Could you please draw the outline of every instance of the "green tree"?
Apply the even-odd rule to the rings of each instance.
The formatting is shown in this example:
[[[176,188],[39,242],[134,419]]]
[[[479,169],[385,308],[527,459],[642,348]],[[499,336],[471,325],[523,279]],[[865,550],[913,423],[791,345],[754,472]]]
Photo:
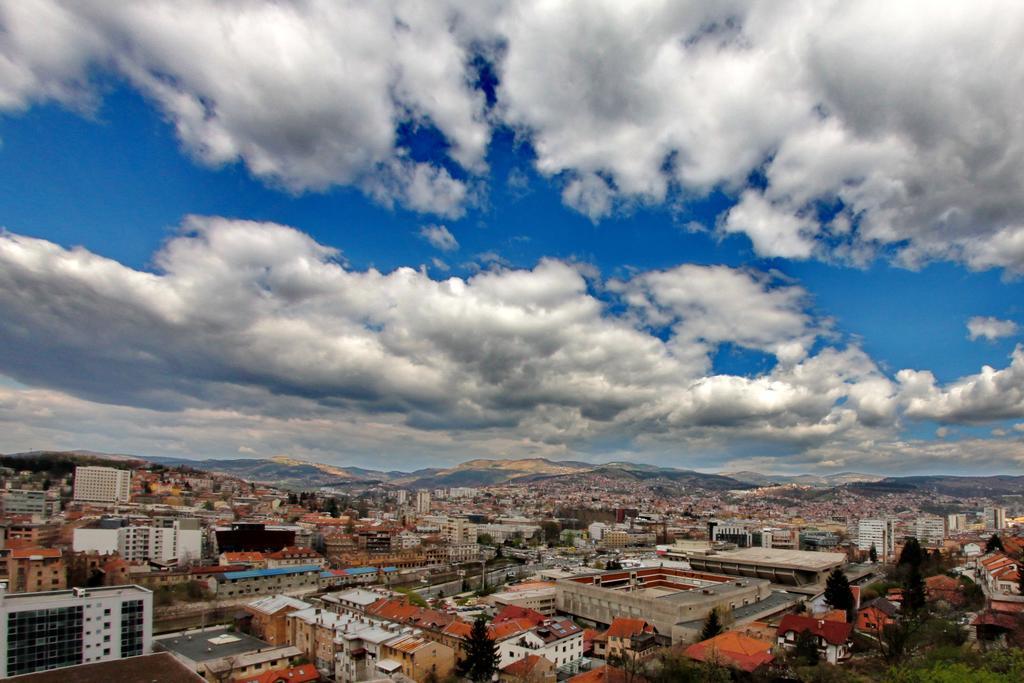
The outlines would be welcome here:
[[[925,554],[916,537],[908,537],[906,540],[897,563],[897,567],[906,567],[919,570],[925,558]]]
[[[876,547],[874,543],[872,543],[869,549],[869,559],[871,563],[877,563],[878,559],[878,555]]]
[[[813,634],[810,630],[806,629],[797,634],[792,655],[795,660],[810,666],[817,665],[819,660],[818,643],[818,637]]]
[[[326,506],[326,510],[332,518],[338,518],[340,514],[337,500],[333,497],[329,498]]]
[[[852,591],[848,580],[842,569],[837,567],[827,578],[824,596],[826,602],[832,609],[843,610],[848,613],[854,608],[854,600]]]
[[[712,638],[722,633],[723,629],[717,608],[713,608],[708,614],[706,618],[701,632],[700,639],[702,641]]]
[[[1004,547],[1000,538],[995,532],[989,539],[986,544],[985,551],[987,553],[993,552],[997,550],[1004,551]]]
[[[203,504],[203,509],[207,511],[213,511],[214,509],[214,505],[212,501],[207,500]]]
[[[904,611],[915,613],[923,610],[926,604],[926,590],[923,578],[919,569],[913,566],[909,571],[905,580],[903,588],[903,596],[902,607]]]
[[[458,663],[458,673],[476,683],[488,682],[497,670],[500,659],[495,641],[489,635],[486,623],[482,617],[478,617],[475,621],[465,647],[465,658]]]
[[[487,533],[480,533],[477,537],[477,543],[481,545],[490,546],[494,545],[493,537]]]
[[[545,542],[549,544],[557,544],[560,539],[561,530],[560,526],[557,522],[550,520],[545,520],[541,522],[541,529],[542,529]]]

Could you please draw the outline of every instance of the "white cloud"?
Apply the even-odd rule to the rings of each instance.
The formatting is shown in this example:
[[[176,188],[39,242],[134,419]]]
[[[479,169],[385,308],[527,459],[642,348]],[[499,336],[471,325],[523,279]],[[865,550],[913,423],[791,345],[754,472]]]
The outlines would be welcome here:
[[[148,0],[124,6],[101,2],[55,2],[4,3],[0,19],[0,108],[21,109],[38,100],[55,99],[78,106],[94,97],[88,76],[98,67],[116,71],[152,99],[169,118],[189,153],[212,167],[241,160],[255,176],[295,191],[326,189],[334,185],[356,185],[386,205],[397,201],[413,210],[459,216],[466,200],[466,186],[445,170],[411,160],[396,135],[399,124],[433,124],[450,143],[449,158],[468,172],[482,172],[490,130],[484,119],[484,95],[467,87],[467,44],[480,37],[473,14],[487,10],[480,3],[462,8],[446,3],[428,6],[413,2],[367,4],[318,0],[302,3],[198,1],[184,5],[163,0]]]
[[[861,351],[826,348],[810,356],[810,344],[828,325],[807,313],[808,294],[799,287],[756,272],[698,266],[638,274],[634,280],[614,282],[627,311],[619,316],[588,292],[587,280],[600,274],[577,264],[546,259],[530,270],[501,267],[464,278],[431,279],[424,270],[401,268],[389,273],[347,270],[335,251],[286,226],[193,216],[153,259],[157,272],[137,271],[79,248],[68,250],[42,240],[7,233],[0,238],[0,371],[25,386],[9,389],[11,401],[45,403],[38,392],[89,404],[88,411],[162,411],[178,431],[209,416],[219,452],[254,444],[253,429],[275,445],[296,433],[283,422],[296,418],[357,423],[361,419],[388,425],[382,444],[404,435],[406,452],[441,438],[461,454],[501,447],[523,454],[586,452],[590,443],[614,436],[658,448],[667,443],[727,443],[736,438],[775,441],[799,447],[892,426],[892,386]],[[775,354],[780,363],[768,374],[751,378],[713,374],[710,357],[725,342]],[[230,444],[221,430],[236,419],[251,425]],[[638,325],[668,328],[665,340]],[[113,433],[122,418],[111,422],[94,428]],[[336,442],[325,429],[316,448]]]
[[[427,225],[421,227],[419,231],[420,236],[427,240],[431,245],[440,250],[446,252],[458,250],[459,246],[458,242],[452,233],[443,225]]]
[[[940,7],[920,3],[771,1],[686,4],[600,0],[562,3],[416,2],[398,0],[370,4],[321,0],[297,3],[144,0],[134,3],[36,1],[3,3],[0,14],[0,108],[14,112],[48,99],[86,110],[97,101],[104,75],[112,72],[146,94],[170,120],[188,152],[207,165],[243,162],[254,175],[294,191],[354,185],[381,202],[454,218],[476,200],[469,189],[486,170],[486,148],[495,124],[509,124],[534,145],[538,172],[563,184],[563,201],[596,221],[623,207],[696,197],[719,187],[741,198],[739,205],[718,221],[718,231],[747,233],[759,255],[793,258],[826,257],[862,263],[881,252],[912,268],[930,259],[952,259],[974,268],[1024,269],[1024,120],[1018,114],[1024,64],[1017,57],[1024,35],[1024,6],[985,0]],[[433,124],[449,144],[446,167],[409,156],[398,130]],[[500,80],[497,106],[490,112],[468,66],[477,50],[488,55]]]
[[[1024,347],[1018,345],[1011,355],[1011,364],[1006,368],[999,370],[984,365],[980,373],[962,378],[944,387],[939,387],[931,371],[902,370],[896,374],[900,387],[901,401],[906,405],[905,412],[910,417],[960,423],[983,423],[1001,419],[1024,418]]]
[[[968,320],[967,325],[970,340],[976,340],[980,338],[984,338],[990,341],[1005,337],[1014,336],[1018,330],[1018,325],[1013,321],[984,316],[974,316]]]

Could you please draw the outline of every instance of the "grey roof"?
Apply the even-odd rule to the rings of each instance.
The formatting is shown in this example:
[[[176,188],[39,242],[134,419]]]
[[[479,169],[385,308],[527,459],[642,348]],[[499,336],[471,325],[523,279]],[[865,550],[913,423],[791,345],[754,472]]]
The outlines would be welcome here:
[[[154,646],[158,647],[197,663],[208,661],[274,647],[268,643],[243,633],[228,631],[226,627],[214,629],[188,631],[154,638]],[[210,640],[226,634],[235,639],[230,642],[215,643]]]

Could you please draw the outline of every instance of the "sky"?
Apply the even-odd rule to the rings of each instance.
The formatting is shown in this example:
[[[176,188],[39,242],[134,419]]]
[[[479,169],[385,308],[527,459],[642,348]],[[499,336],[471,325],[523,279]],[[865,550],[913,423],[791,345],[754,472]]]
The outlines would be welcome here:
[[[290,457],[391,470],[446,465],[480,457],[643,462],[709,471],[1024,474],[1024,124],[1019,93],[1024,91],[1024,6],[1015,3],[753,2],[221,2],[0,0],[0,452],[66,449],[202,458]]]

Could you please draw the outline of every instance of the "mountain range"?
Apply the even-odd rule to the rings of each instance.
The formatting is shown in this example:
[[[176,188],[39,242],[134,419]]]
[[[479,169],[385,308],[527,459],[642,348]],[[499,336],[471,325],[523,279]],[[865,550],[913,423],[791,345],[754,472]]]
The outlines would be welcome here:
[[[671,482],[686,488],[710,490],[746,489],[774,485],[796,485],[824,489],[840,487],[865,495],[921,490],[962,497],[994,495],[1024,495],[1024,476],[1003,475],[974,477],[947,475],[930,475],[895,477],[851,472],[828,474],[775,475],[749,471],[726,472],[718,474],[638,463],[622,462],[595,464],[576,461],[554,461],[543,458],[506,459],[475,459],[447,468],[428,468],[407,472],[394,470],[380,471],[357,467],[331,465],[282,456],[265,459],[193,459],[80,451],[37,451],[9,454],[3,458],[77,458],[90,463],[99,460],[161,464],[165,466],[187,466],[197,470],[223,474],[258,483],[268,483],[288,488],[299,488],[363,486],[376,483],[409,489],[489,486],[510,483],[537,483],[555,480],[581,483],[610,480],[624,482]]]

